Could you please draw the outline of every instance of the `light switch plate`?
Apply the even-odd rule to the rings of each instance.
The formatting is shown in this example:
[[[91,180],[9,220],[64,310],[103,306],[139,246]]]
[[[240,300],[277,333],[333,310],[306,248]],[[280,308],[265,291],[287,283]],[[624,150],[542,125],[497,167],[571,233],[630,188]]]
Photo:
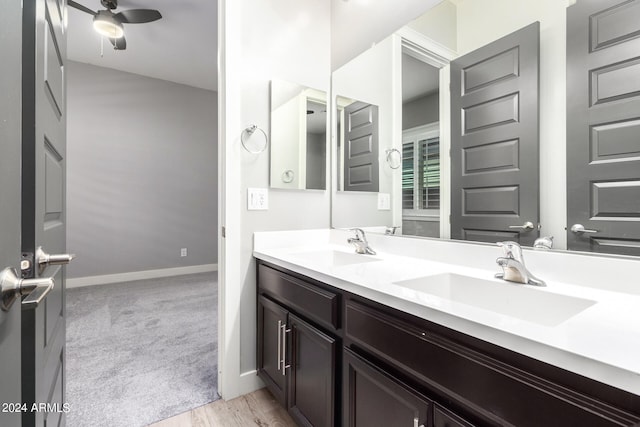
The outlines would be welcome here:
[[[390,194],[388,193],[378,193],[378,210],[389,210],[391,209],[391,205]]]
[[[247,206],[248,210],[268,210],[268,188],[248,188],[247,197]]]

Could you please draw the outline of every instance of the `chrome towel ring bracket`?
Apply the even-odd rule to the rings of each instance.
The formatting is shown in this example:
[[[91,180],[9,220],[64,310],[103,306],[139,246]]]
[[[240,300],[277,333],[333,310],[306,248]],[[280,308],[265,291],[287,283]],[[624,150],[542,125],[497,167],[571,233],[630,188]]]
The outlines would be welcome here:
[[[295,174],[294,174],[293,170],[289,169],[285,171],[284,171],[282,175],[282,181],[285,183],[291,183],[294,179]]]
[[[259,154],[263,152],[267,147],[268,143],[268,137],[265,131],[260,128],[256,125],[251,125],[243,130],[240,137],[243,148],[250,153],[255,154]],[[255,131],[259,131],[257,135]]]

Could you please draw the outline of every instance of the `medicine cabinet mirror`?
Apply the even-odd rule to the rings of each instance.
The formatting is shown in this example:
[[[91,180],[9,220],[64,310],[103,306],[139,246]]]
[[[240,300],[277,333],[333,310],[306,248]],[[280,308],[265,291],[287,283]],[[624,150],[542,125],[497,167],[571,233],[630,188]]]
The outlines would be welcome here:
[[[327,156],[326,141],[327,117],[326,92],[297,84],[280,80],[272,80],[271,85],[271,93],[270,184],[271,188],[307,190],[325,190],[327,181],[326,173]]]

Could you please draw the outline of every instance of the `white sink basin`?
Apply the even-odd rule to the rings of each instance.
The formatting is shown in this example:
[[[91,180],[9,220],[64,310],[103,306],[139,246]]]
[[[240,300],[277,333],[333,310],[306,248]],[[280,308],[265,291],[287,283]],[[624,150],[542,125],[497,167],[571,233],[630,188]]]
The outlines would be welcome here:
[[[402,281],[393,284],[433,296],[502,314],[508,316],[546,326],[555,326],[565,321],[593,305],[596,301],[552,293],[526,285],[511,283],[485,280],[467,276],[449,273],[435,275]]]
[[[369,255],[329,250],[321,250],[317,251],[303,252],[291,254],[291,257],[307,263],[319,264],[325,267],[337,267],[365,263],[379,261],[381,260],[370,255]]]

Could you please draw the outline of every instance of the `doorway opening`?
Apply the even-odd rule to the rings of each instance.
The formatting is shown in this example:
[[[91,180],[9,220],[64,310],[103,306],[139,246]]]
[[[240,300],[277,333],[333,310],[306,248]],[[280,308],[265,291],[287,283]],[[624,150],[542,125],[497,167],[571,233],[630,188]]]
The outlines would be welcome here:
[[[217,399],[217,323],[218,319],[217,262],[217,94],[214,90],[82,62],[72,58],[67,64],[67,248],[78,256],[67,270],[66,400],[71,406],[66,420],[69,427],[92,425],[127,426],[146,425],[201,406]],[[114,53],[122,61],[134,54],[144,38],[142,33],[135,34],[131,28],[126,51]],[[143,29],[151,32],[152,23]],[[166,16],[171,14],[157,5]]]

